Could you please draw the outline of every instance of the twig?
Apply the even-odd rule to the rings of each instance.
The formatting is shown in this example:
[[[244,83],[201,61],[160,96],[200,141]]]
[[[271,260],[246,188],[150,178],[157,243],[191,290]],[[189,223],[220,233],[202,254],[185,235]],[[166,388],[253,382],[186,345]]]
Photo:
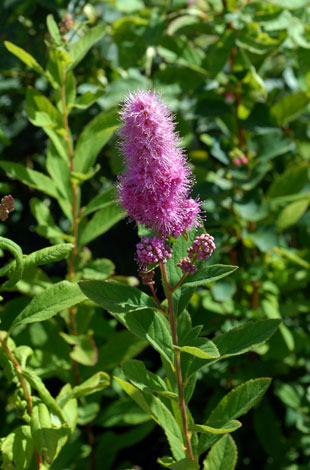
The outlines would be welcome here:
[[[183,432],[186,450],[186,453],[189,459],[193,461],[195,460],[194,458],[188,425],[184,392],[184,387],[182,375],[181,364],[181,360],[180,351],[174,348],[174,363],[178,388],[179,406],[181,414],[182,420]],[[168,306],[169,318],[173,342],[174,346],[178,346],[178,341],[177,328],[174,316],[173,306],[172,289],[169,284],[167,272],[165,264],[160,263],[160,268],[166,292],[168,302]]]

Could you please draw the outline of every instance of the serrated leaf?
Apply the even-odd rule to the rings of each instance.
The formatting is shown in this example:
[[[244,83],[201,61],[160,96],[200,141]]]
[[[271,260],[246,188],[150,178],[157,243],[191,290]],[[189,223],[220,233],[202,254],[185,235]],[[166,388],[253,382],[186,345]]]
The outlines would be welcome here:
[[[34,297],[31,301],[14,320],[10,328],[10,331],[17,326],[34,322],[47,320],[61,311],[83,301],[86,297],[80,290],[78,285],[67,281],[62,281],[53,285]]]
[[[223,426],[228,422],[244,414],[259,401],[268,388],[271,382],[271,378],[260,378],[251,380],[240,385],[227,394],[222,399],[212,412],[207,420],[206,425],[213,426],[211,427],[219,428]],[[198,451],[199,455],[204,452],[217,441],[218,437],[215,435],[210,435],[212,436],[201,434],[199,441]]]
[[[69,64],[69,70],[71,70],[77,66],[78,64],[84,57],[92,46],[99,40],[103,37],[106,31],[106,25],[103,23],[94,28],[90,29],[76,42],[69,48],[69,55],[73,58],[73,62]]]
[[[91,220],[87,223],[79,238],[79,244],[85,246],[93,240],[106,232],[114,225],[122,219],[124,215],[124,210],[114,202],[112,202],[102,209],[95,213]]]
[[[211,266],[205,266],[201,268],[193,275],[189,275],[185,280],[183,284],[185,286],[198,286],[221,279],[229,275],[239,268],[237,266],[223,265],[213,265]]]
[[[281,320],[271,319],[261,320],[253,322],[248,322],[238,327],[234,328],[222,335],[216,336],[213,340],[220,352],[220,358],[223,358],[241,354],[269,339],[275,332],[281,323]]]
[[[205,425],[195,424],[189,425],[189,430],[195,432],[205,433],[216,434],[223,434],[230,433],[238,429],[242,426],[241,422],[237,420],[231,420],[222,427],[220,428],[216,428],[211,426]]]
[[[79,137],[76,145],[74,162],[75,164],[75,171],[79,173],[87,173],[94,164],[97,156],[102,148],[108,141],[119,126],[118,115],[117,110],[111,110],[105,111],[99,114],[88,123]]]
[[[82,271],[82,275],[83,279],[88,280],[103,280],[107,278],[113,274],[115,270],[115,265],[111,260],[104,258],[100,259],[100,258],[89,263],[84,267]]]
[[[44,70],[43,69],[33,57],[27,52],[21,48],[8,41],[4,41],[5,46],[9,51],[10,52],[16,56],[23,62],[28,66],[33,69],[40,74],[44,74]]]
[[[204,470],[234,470],[237,462],[237,448],[235,443],[230,435],[224,436],[213,446],[204,462]]]
[[[106,389],[110,384],[110,378],[108,374],[104,372],[98,372],[92,376],[81,384],[76,386],[72,389],[72,397],[77,398],[84,397],[102,390]]]
[[[134,360],[123,362],[122,367],[124,373],[131,382],[138,388],[143,391],[148,392],[153,392],[160,394],[169,398],[177,399],[177,395],[169,390],[164,380],[160,377],[147,369],[142,361]]]
[[[25,269],[35,266],[39,266],[60,261],[60,260],[67,259],[71,252],[73,248],[73,244],[69,243],[62,243],[64,244],[59,244],[36,251],[26,256],[24,260],[24,265]]]

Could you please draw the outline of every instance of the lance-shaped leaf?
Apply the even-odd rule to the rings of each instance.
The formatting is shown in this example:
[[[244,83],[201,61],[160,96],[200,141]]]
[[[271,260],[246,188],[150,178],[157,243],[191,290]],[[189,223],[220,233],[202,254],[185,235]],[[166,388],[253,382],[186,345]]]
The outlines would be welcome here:
[[[213,446],[204,462],[204,470],[234,470],[237,462],[237,449],[236,445],[234,441],[230,435],[224,436]]]
[[[128,313],[137,310],[148,308],[158,309],[158,308],[154,300],[146,294],[135,287],[125,286],[116,282],[106,281],[81,281],[79,285],[83,293],[93,301],[98,304],[111,313]]]
[[[129,383],[115,376],[116,380],[127,394],[147,413],[162,427],[167,437],[173,455],[176,460],[180,460],[186,457],[185,454],[182,433],[174,417],[170,411],[159,398],[156,397],[151,394],[140,391],[135,387]]]
[[[105,191],[99,194],[92,199],[81,213],[81,217],[85,217],[87,215],[100,209],[102,209],[110,205],[115,199],[115,188],[110,188]]]
[[[273,335],[281,323],[281,320],[273,319],[268,319],[266,320],[260,320],[253,322],[248,322],[245,324],[233,329],[222,335],[216,336],[213,340],[220,352],[220,358],[228,357],[241,354],[258,345],[264,342]]]
[[[8,174],[13,177],[17,179],[28,186],[32,187],[49,195],[57,199],[59,196],[56,186],[52,179],[40,172],[27,168],[22,165],[15,163],[1,160],[0,163],[0,167]]]
[[[214,359],[220,356],[219,352],[215,344],[210,340],[206,338],[197,338],[192,341],[191,345],[187,346],[183,346],[179,347],[175,346],[175,348],[181,351],[202,359]]]
[[[220,428],[230,421],[235,419],[244,414],[259,401],[268,388],[271,382],[271,378],[259,378],[244,383],[234,389],[222,398],[222,399],[212,412],[207,421],[206,425],[217,428]],[[218,435],[213,435],[201,434],[199,441],[198,451],[199,455],[206,451],[210,447],[218,440]]]
[[[69,48],[69,55],[73,58],[73,62],[69,64],[68,68],[71,70],[77,66],[78,64],[84,57],[93,45],[104,36],[106,30],[106,26],[103,22],[101,24],[89,30],[76,42]]]
[[[198,463],[193,461],[186,458],[166,466],[172,470],[199,470],[200,468],[199,464],[196,464]]]
[[[8,41],[5,41],[4,44],[5,46],[9,51],[10,52],[16,56],[23,62],[28,66],[33,69],[40,74],[44,74],[44,70],[43,69],[38,63],[33,56],[32,56],[27,52],[21,48]]]
[[[71,252],[73,248],[73,244],[69,243],[62,243],[64,244],[59,244],[36,251],[26,256],[24,260],[24,265],[25,269],[35,266],[45,265],[49,263],[53,263],[67,258]]]
[[[201,268],[193,275],[186,278],[183,285],[190,286],[198,286],[203,285],[207,283],[216,281],[225,277],[229,275],[239,268],[237,266],[223,265],[213,265],[211,266],[205,266]]]
[[[123,363],[122,368],[124,373],[131,382],[138,388],[143,391],[148,392],[155,392],[169,398],[177,399],[177,395],[169,390],[165,382],[162,378],[148,370],[146,368],[143,362],[138,360],[131,360]]]
[[[28,88],[26,98],[26,111],[29,119],[32,124],[36,126],[52,128],[52,129],[59,130],[63,128],[63,123],[62,118],[60,114],[50,101],[46,97],[36,90],[32,88]]]
[[[111,110],[109,111],[105,111],[99,114],[88,123],[79,137],[76,146],[74,163],[75,161],[75,171],[78,173],[86,173],[89,171],[90,167],[94,165],[97,155],[113,134],[119,125],[118,120],[118,115],[116,110]]]
[[[197,424],[189,425],[189,430],[195,432],[214,434],[223,434],[230,433],[238,429],[242,426],[241,422],[237,420],[231,420],[223,426],[219,428],[211,427],[213,426],[203,425]]]
[[[110,202],[110,204],[105,207],[97,212],[86,225],[79,238],[79,244],[83,246],[87,245],[89,243],[96,238],[105,233],[114,225],[122,219],[124,215],[124,210],[114,202]]]
[[[15,319],[10,327],[10,331],[15,327],[20,325],[47,320],[61,311],[79,303],[86,299],[85,295],[81,291],[78,285],[67,281],[62,281],[54,285],[53,285],[37,295],[30,302]]]

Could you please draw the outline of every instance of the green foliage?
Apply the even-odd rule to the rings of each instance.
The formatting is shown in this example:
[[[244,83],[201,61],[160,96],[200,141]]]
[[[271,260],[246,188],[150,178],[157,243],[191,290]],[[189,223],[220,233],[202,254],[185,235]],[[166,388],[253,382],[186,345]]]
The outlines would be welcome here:
[[[94,467],[94,457],[102,470],[119,470],[136,466],[152,470],[160,466],[177,470],[230,470],[236,468],[237,450],[229,432],[235,432],[239,455],[237,469],[306,470],[308,465],[309,431],[309,398],[306,392],[309,380],[308,295],[310,257],[309,192],[309,7],[305,0],[267,2],[221,1],[149,1],[143,0],[65,4],[64,0],[33,2],[23,0],[1,4],[4,43],[1,53],[0,167],[2,172],[1,193],[14,195],[16,209],[0,227],[1,322],[0,351],[2,406],[0,468],[7,470],[34,470],[37,466],[34,448],[42,458],[41,470],[82,469]],[[115,180],[122,167],[114,135],[119,126],[118,106],[130,90],[158,88],[173,113],[197,183],[193,197],[199,194],[206,212],[203,224],[215,239],[217,248],[213,256],[193,275],[188,275],[172,294],[180,345],[174,345],[162,289],[155,275],[159,307],[147,287],[139,285],[133,259],[136,241],[133,226],[121,222],[124,213],[115,201]],[[176,239],[167,269],[170,286],[175,286],[183,276],[177,264],[203,228]],[[195,462],[186,455],[174,362],[178,354],[181,360],[187,416]],[[74,18],[71,31],[63,26],[67,5]],[[267,396],[258,404],[271,382],[261,376],[273,377]],[[254,407],[249,418],[236,419]],[[24,387],[32,396],[31,412]],[[18,370],[6,347],[21,366]],[[160,425],[162,436],[153,426]]]

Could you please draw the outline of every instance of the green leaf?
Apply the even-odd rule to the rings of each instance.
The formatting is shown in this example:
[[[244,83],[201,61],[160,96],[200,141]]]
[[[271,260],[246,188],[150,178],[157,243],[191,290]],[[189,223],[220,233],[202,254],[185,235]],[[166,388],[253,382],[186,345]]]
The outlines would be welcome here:
[[[100,259],[100,258],[89,263],[83,268],[82,273],[82,278],[86,280],[103,280],[107,278],[113,274],[115,270],[115,265],[111,260],[104,258]]]
[[[42,401],[49,408],[55,413],[62,423],[66,423],[63,413],[61,409],[58,405],[56,401],[45,386],[41,378],[33,372],[29,370],[25,369],[22,372],[24,377],[35,390],[37,390]]]
[[[61,35],[58,27],[53,15],[51,14],[50,13],[47,17],[47,25],[49,33],[51,37],[57,46],[61,46],[62,44]]]
[[[211,78],[215,78],[225,65],[229,57],[230,53],[233,48],[235,44],[235,33],[228,29],[226,29],[223,35],[213,44],[209,47],[205,61],[203,63],[205,68],[210,75]]]
[[[84,397],[102,390],[106,389],[110,384],[110,378],[108,374],[104,372],[97,372],[92,376],[81,384],[76,386],[72,389],[72,397],[77,398]]]
[[[8,41],[4,41],[5,46],[9,51],[10,52],[16,56],[29,67],[32,68],[41,75],[45,73],[43,69],[33,57],[27,52],[21,48]]]
[[[88,123],[79,137],[76,145],[74,162],[75,164],[75,171],[78,173],[86,173],[89,171],[90,167],[94,165],[97,156],[103,147],[111,137],[119,125],[118,115],[117,110],[111,110],[105,111],[99,114]]]
[[[9,239],[0,236],[0,248],[4,250],[8,250],[15,258],[15,262],[9,264],[8,269],[5,269],[2,273],[2,275],[7,274],[9,278],[3,285],[3,288],[8,288],[13,286],[21,279],[23,274],[24,266],[23,254],[21,248],[16,243]]]
[[[288,169],[274,180],[267,192],[267,197],[270,199],[277,197],[298,193],[302,190],[307,183],[308,179],[307,172],[307,165],[305,161],[303,163]]]
[[[195,432],[205,433],[218,434],[223,434],[230,433],[240,428],[243,425],[237,420],[231,420],[222,427],[221,428],[217,428],[206,425],[201,425],[197,424],[189,425],[189,430]]]
[[[11,470],[28,470],[30,466],[32,460],[33,454],[33,445],[31,433],[30,426],[23,425],[17,428],[11,433],[5,437],[1,439],[0,449],[2,462],[1,468]]]
[[[113,369],[117,366],[122,362],[130,359],[140,353],[149,344],[144,340],[138,338],[130,332],[125,329],[117,332],[109,337],[106,341],[103,346],[99,347],[98,355],[99,357],[98,363],[102,369],[107,370]]]
[[[10,328],[10,331],[17,326],[40,321],[45,321],[61,311],[79,303],[83,301],[86,297],[81,291],[78,285],[67,281],[62,281],[53,285],[34,297],[31,301],[14,320]]]
[[[65,213],[69,219],[72,218],[72,212],[73,194],[71,180],[71,175],[69,166],[67,161],[60,157],[56,148],[54,144],[50,143],[47,155],[46,163],[46,167],[48,172],[59,192],[61,196],[61,198],[67,202],[68,208]]]
[[[269,319],[265,320],[260,320],[253,322],[248,322],[236,328],[234,328],[222,335],[214,336],[213,341],[219,350],[220,354],[220,359],[241,354],[266,341],[273,335],[281,323],[281,320],[273,319]]]
[[[102,209],[110,205],[115,199],[115,189],[116,188],[112,187],[94,197],[88,204],[81,212],[81,217],[85,217],[87,215],[100,209]]]
[[[176,460],[180,460],[185,458],[185,454],[182,433],[174,417],[170,411],[160,400],[160,399],[150,394],[141,391],[129,383],[115,376],[115,379],[129,396],[145,411],[154,419],[156,423],[160,425],[164,431],[166,435],[170,445],[172,453]]]
[[[73,62],[69,66],[69,70],[71,70],[77,66],[78,64],[84,57],[93,45],[104,36],[106,30],[106,26],[103,22],[101,24],[89,30],[76,42],[69,48],[69,55],[73,58]]]
[[[51,419],[49,411],[47,407],[44,403],[40,403],[39,405],[35,405],[32,410],[31,417],[31,427],[33,442],[36,449],[39,454],[44,456],[49,464],[53,461],[57,448],[57,432],[52,427]]]
[[[198,338],[191,342],[192,345],[179,347],[175,346],[175,348],[181,351],[201,359],[214,359],[219,357],[219,352],[215,344],[210,340],[206,338]]]
[[[239,268],[237,266],[223,265],[213,265],[211,266],[205,266],[201,268],[193,275],[189,275],[185,280],[183,284],[185,286],[198,286],[221,279],[229,275]]]
[[[122,364],[122,368],[124,373],[131,382],[139,389],[146,392],[155,392],[169,398],[177,399],[177,395],[169,390],[165,382],[162,378],[155,374],[147,370],[143,362],[136,360],[130,360]]]
[[[98,211],[86,225],[80,236],[79,241],[79,245],[85,246],[93,240],[106,232],[114,225],[121,220],[124,215],[124,210],[114,202],[112,202],[102,209]]]
[[[60,114],[57,110],[47,98],[39,92],[33,88],[29,87],[27,90],[26,99],[26,111],[29,119],[32,124],[36,126],[42,127],[46,127],[54,129],[57,131],[63,128],[63,123],[62,118]]]
[[[92,335],[91,329],[88,333],[79,335],[70,335],[63,332],[59,333],[62,338],[69,344],[74,346],[72,351],[70,353],[70,357],[75,361],[86,366],[93,366],[97,363],[98,357],[98,353],[97,348]]]
[[[27,256],[24,260],[24,265],[25,269],[35,266],[45,265],[49,263],[53,263],[68,258],[74,246],[73,244],[69,243],[63,243],[36,251]]]
[[[93,104],[106,93],[102,90],[98,90],[94,93],[93,93],[89,91],[85,93],[77,98],[73,105],[73,107],[80,109],[86,109]]]
[[[44,202],[37,198],[32,198],[30,201],[30,205],[31,211],[38,223],[38,225],[36,228],[37,233],[53,242],[58,242],[69,237],[65,234],[62,231],[56,224],[50,211],[48,206]]]
[[[49,195],[57,199],[59,196],[55,184],[52,179],[42,173],[35,170],[32,170],[22,165],[8,161],[0,160],[0,167],[8,174],[13,177],[17,179],[28,186],[32,187]]]
[[[204,462],[204,470],[234,470],[237,462],[237,448],[235,443],[230,435],[224,436],[213,446]]]
[[[83,293],[93,301],[98,304],[111,313],[127,313],[142,309],[149,308],[156,310],[158,308],[153,298],[149,297],[148,295],[134,287],[125,286],[111,281],[81,281],[79,285]]]
[[[259,401],[268,388],[271,382],[271,378],[260,378],[256,379],[250,380],[240,385],[227,394],[222,399],[212,412],[207,420],[206,425],[217,428],[221,428],[227,423],[246,413],[251,408]],[[198,451],[199,455],[206,451],[211,446],[215,443],[218,438],[216,435],[207,435],[201,434],[199,442]]]
[[[280,213],[277,220],[277,227],[279,231],[283,231],[296,224],[298,221],[306,211],[308,209],[310,201],[309,197],[293,202],[287,205]]]
[[[150,420],[150,416],[135,402],[130,398],[126,396],[118,400],[115,400],[110,404],[104,408],[96,419],[95,425],[101,426],[105,428],[117,426],[122,426],[126,425],[135,426]]]
[[[279,126],[283,126],[298,117],[305,109],[309,103],[309,99],[308,95],[304,92],[300,91],[300,92],[288,95],[283,98],[274,105],[273,105],[271,109],[271,113],[276,117]]]
[[[199,470],[200,466],[195,462],[186,458],[167,466],[171,469],[174,470]]]

